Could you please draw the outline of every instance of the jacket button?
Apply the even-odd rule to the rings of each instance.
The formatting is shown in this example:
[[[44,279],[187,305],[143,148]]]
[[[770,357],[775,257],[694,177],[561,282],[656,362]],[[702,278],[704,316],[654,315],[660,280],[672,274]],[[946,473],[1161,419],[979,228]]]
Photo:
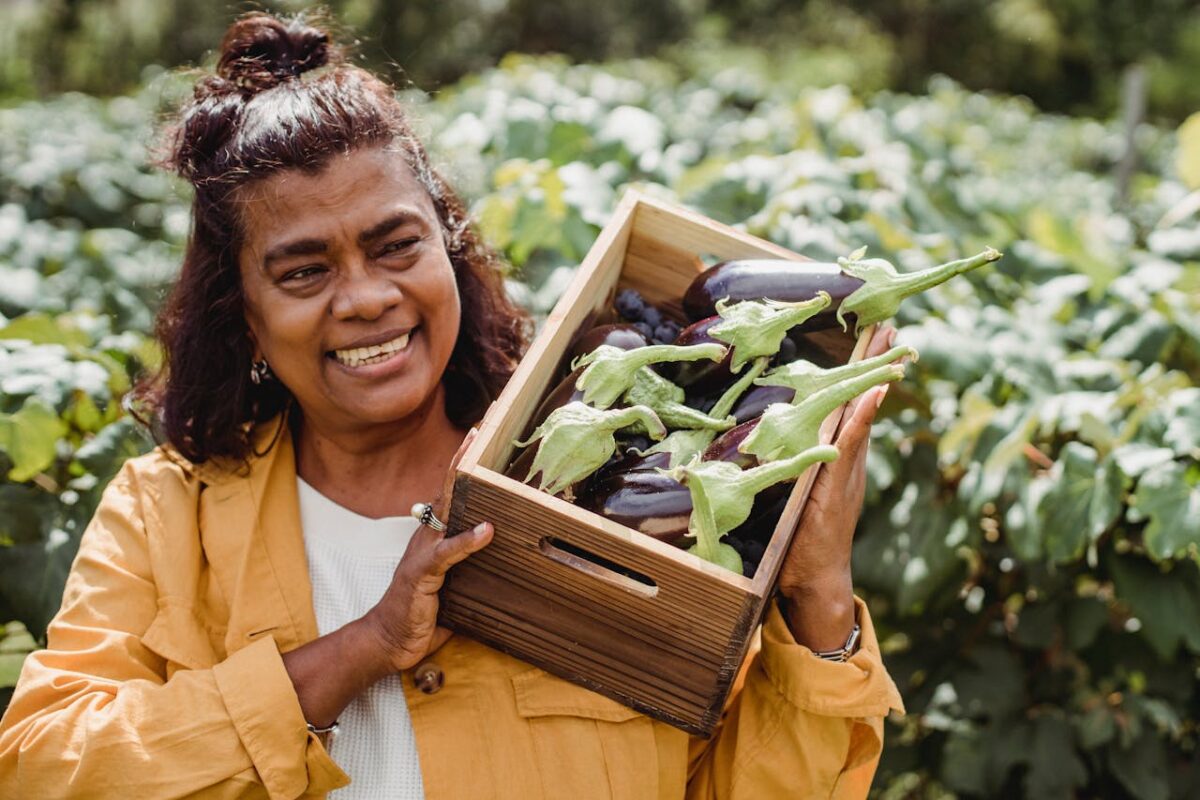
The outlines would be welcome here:
[[[444,671],[433,661],[426,661],[416,667],[413,674],[413,679],[416,686],[420,691],[426,694],[435,694],[441,689],[445,681]]]

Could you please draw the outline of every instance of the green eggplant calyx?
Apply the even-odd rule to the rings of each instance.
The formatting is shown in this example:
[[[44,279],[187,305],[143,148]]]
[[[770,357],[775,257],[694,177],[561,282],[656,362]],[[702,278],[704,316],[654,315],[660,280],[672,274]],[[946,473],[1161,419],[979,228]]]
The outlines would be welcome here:
[[[836,312],[837,321],[846,329],[845,314],[855,314],[857,334],[870,325],[894,316],[904,299],[940,284],[955,276],[1000,259],[1003,253],[989,247],[977,255],[910,273],[899,273],[891,263],[882,259],[861,259],[866,249],[861,248],[849,257],[837,259],[843,273],[864,281],[862,285],[843,300]]]
[[[703,452],[716,438],[717,431],[710,429],[681,429],[673,431],[664,439],[648,448],[642,455],[658,453],[669,453],[671,457],[669,463],[670,468],[674,468]]]
[[[908,359],[915,362],[920,357],[915,348],[905,345],[894,347],[881,355],[833,368],[823,370],[810,362],[802,360],[783,365],[755,381],[755,385],[768,386],[778,386],[792,388],[796,392],[792,404],[796,404],[808,396],[825,388],[901,359]]]
[[[829,414],[846,402],[872,387],[887,382],[898,380],[904,376],[905,370],[903,362],[884,365],[824,388],[794,403],[773,403],[761,414],[758,424],[738,447],[739,452],[756,456],[762,463],[792,456],[818,445],[820,427]]]
[[[725,532],[720,530],[704,486],[699,483],[689,486],[693,507],[692,513],[689,519],[689,533],[695,538],[695,543],[688,551],[701,559],[741,574],[743,565],[739,554],[731,546],[719,541]]]
[[[658,471],[686,485],[692,493],[694,514],[697,493],[702,494],[713,516],[716,531],[723,536],[743,523],[749,517],[756,496],[764,490],[778,483],[795,479],[814,463],[832,461],[838,457],[838,448],[828,445],[810,448],[789,458],[743,470],[731,462],[694,460],[677,468]]]
[[[738,373],[745,363],[759,357],[776,355],[787,331],[809,319],[831,304],[830,294],[822,291],[811,300],[799,302],[786,302],[768,299],[763,301],[751,300],[729,303],[725,297],[716,302],[716,310],[723,320],[708,330],[709,336],[732,345],[731,371]]]
[[[590,475],[606,463],[616,450],[615,431],[638,424],[653,438],[660,441],[666,434],[666,428],[651,408],[641,405],[603,411],[576,400],[554,410],[525,442],[513,441],[514,446],[525,447],[539,440],[538,448],[526,479],[527,483],[540,473],[541,479],[538,488],[551,494],[557,494]]]
[[[670,467],[674,468],[703,452],[716,438],[716,429],[685,429],[673,431],[661,442],[650,447],[645,453],[667,452],[671,454]],[[768,367],[769,358],[761,357],[721,395],[709,413],[709,417],[722,420],[729,419],[730,412],[745,391]],[[736,418],[731,419],[736,425]]]
[[[754,364],[731,385],[720,397],[709,412],[713,416],[722,418],[730,414],[738,401],[749,387],[753,383],[764,373],[769,365],[769,357],[764,356],[755,360]]]
[[[656,363],[710,359],[718,362],[724,358],[728,348],[718,343],[705,343],[685,346],[669,345],[652,345],[631,350],[625,350],[609,345],[601,345],[594,350],[574,360],[571,365],[572,370],[587,366],[576,382],[576,388],[583,393],[584,402],[602,409],[612,406],[633,384],[640,369]]]
[[[635,374],[634,383],[623,397],[627,403],[644,405],[652,408],[667,427],[672,429],[687,428],[702,428],[720,431],[726,430],[734,425],[734,418],[718,418],[703,413],[684,404],[685,394],[684,390],[647,367],[643,367]]]

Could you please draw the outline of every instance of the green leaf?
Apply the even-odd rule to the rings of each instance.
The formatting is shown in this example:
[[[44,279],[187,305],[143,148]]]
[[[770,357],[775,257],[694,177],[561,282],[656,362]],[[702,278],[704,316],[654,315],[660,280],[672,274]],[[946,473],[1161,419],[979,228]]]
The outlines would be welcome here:
[[[1200,188],[1200,112],[1196,112],[1187,118],[1177,131],[1178,145],[1176,156],[1176,168],[1182,180],[1189,188],[1194,190]]]
[[[1102,601],[1090,598],[1075,598],[1067,603],[1064,625],[1064,634],[1068,648],[1075,652],[1081,651],[1092,644],[1100,630],[1109,621],[1109,611],[1107,605]]]
[[[37,648],[36,642],[25,626],[21,622],[13,621],[4,626],[0,640],[0,653],[27,653]]]
[[[10,415],[0,415],[0,449],[7,453],[13,464],[8,476],[10,480],[21,482],[28,480],[49,467],[55,461],[57,441],[68,432],[68,427],[54,411],[37,398],[29,398],[17,413]]]
[[[1123,748],[1111,743],[1107,749],[1108,763],[1115,777],[1137,800],[1165,800],[1169,797],[1167,752],[1163,742],[1151,731],[1144,731],[1129,748]]]
[[[1105,705],[1097,705],[1082,715],[1076,722],[1079,733],[1080,746],[1087,750],[1093,750],[1112,740],[1116,733],[1116,725],[1112,711]]]
[[[970,667],[957,670],[952,678],[963,712],[970,717],[986,716],[993,719],[1006,717],[1022,707],[1026,701],[1025,690],[1024,668],[1020,660],[1010,648],[990,641],[973,649],[969,659]]]
[[[1166,409],[1169,420],[1163,440],[1171,445],[1177,455],[1190,457],[1200,460],[1200,388],[1190,388],[1172,393]]]
[[[963,732],[951,731],[941,752],[941,779],[947,786],[956,791],[977,795],[985,795],[987,788],[985,777],[989,758],[988,745],[979,731],[972,730]]]
[[[1077,442],[1069,442],[1064,447],[1050,475],[1055,484],[1041,500],[1038,506],[1047,557],[1055,561],[1062,562],[1078,559],[1088,544],[1094,542],[1116,519],[1122,507],[1123,476],[1110,459],[1100,463],[1097,452],[1092,448]]]
[[[1200,543],[1200,486],[1191,485],[1186,467],[1182,463],[1170,462],[1147,471],[1138,482],[1131,504],[1129,516],[1132,521],[1150,519],[1144,534],[1145,546],[1152,557],[1159,559],[1177,558],[1189,553],[1196,557]]]
[[[57,344],[67,346],[88,346],[91,342],[87,334],[68,322],[68,318],[64,317],[59,319],[41,314],[31,313],[16,318],[0,329],[0,339],[27,340],[35,344]]]
[[[1027,797],[1049,800],[1056,798],[1074,798],[1074,790],[1087,781],[1087,771],[1075,748],[1073,731],[1065,719],[1048,713],[1036,718],[1031,751],[1030,769],[1025,778]]]
[[[1025,605],[1020,611],[1017,627],[1013,634],[1013,639],[1023,647],[1037,649],[1045,649],[1052,643],[1057,627],[1058,608],[1055,604],[1039,603]]]
[[[23,663],[28,653],[0,653],[0,688],[10,688],[15,687],[20,676]]]
[[[1107,562],[1118,598],[1126,603],[1141,624],[1139,635],[1148,641],[1156,654],[1164,661],[1172,660],[1181,642],[1193,653],[1200,653],[1200,569],[1192,562],[1181,562],[1166,571],[1145,560],[1128,557],[1113,557]]]

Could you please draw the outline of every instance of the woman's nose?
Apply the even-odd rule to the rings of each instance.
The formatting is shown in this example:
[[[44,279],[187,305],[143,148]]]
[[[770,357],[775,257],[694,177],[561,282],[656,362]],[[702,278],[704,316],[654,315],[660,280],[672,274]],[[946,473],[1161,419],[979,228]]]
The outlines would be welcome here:
[[[402,294],[399,287],[385,276],[368,269],[355,269],[344,276],[332,302],[331,313],[338,319],[358,319],[372,320],[377,318],[401,300]]]

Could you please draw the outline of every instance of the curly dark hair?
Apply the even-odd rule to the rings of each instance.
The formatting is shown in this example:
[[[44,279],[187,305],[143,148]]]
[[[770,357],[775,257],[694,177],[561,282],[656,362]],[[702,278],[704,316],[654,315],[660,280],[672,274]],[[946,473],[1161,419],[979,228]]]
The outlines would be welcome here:
[[[253,348],[246,319],[238,258],[244,232],[235,201],[235,191],[284,169],[318,173],[333,156],[362,147],[388,145],[399,151],[434,203],[463,305],[460,331],[443,380],[447,416],[462,428],[478,421],[510,377],[531,336],[531,318],[505,296],[501,259],[483,243],[470,222],[462,201],[434,169],[392,87],[373,74],[346,63],[344,53],[308,15],[285,19],[256,11],[239,18],[225,34],[216,73],[197,80],[193,95],[166,129],[160,164],[187,179],[193,186],[192,225],[179,277],[158,316],[155,333],[165,355],[162,370],[139,384],[134,403],[175,449],[195,464],[215,457],[248,458],[253,426],[277,415],[291,404],[291,393],[277,381],[250,382]]]

